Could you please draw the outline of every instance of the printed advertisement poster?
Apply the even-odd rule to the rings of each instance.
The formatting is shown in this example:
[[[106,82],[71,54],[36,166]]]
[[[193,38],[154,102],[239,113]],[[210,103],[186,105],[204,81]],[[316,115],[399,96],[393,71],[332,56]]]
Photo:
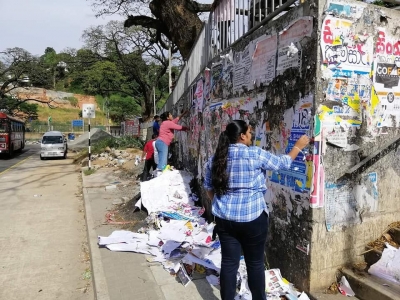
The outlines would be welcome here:
[[[353,23],[349,20],[341,19],[329,15],[325,17],[322,25],[321,44],[322,58],[324,66],[333,71],[333,76],[339,78],[350,78],[357,74],[362,75],[369,75],[373,59],[373,36],[364,35],[364,36],[352,32],[351,27]],[[361,44],[358,40],[364,41]]]
[[[334,78],[329,80],[327,88],[325,92],[327,102],[328,101],[336,101],[338,104],[327,110],[324,122],[326,123],[330,117],[331,123],[336,122],[338,117],[345,117],[348,124],[352,126],[359,126],[361,123],[361,103],[369,103],[371,96],[371,84],[369,78],[365,77],[361,77],[359,78],[352,78],[344,79]]]
[[[333,1],[328,1],[326,7],[325,13],[330,13],[330,14],[343,16],[350,17],[354,19],[358,19],[362,16],[364,9],[367,5],[362,5],[362,3],[352,4],[354,3],[349,3],[343,0],[335,0]]]
[[[196,113],[201,112],[202,112],[203,108],[204,97],[203,90],[203,80],[201,77],[197,82],[195,93],[196,105]]]
[[[206,69],[204,72],[204,100],[208,103],[210,99],[211,80],[211,73],[210,69]]]
[[[276,61],[277,43],[277,35],[273,35],[271,36],[267,36],[262,39],[259,39],[256,44],[255,50],[252,56],[251,81],[249,85],[249,89],[253,89],[255,84],[258,86],[262,84],[267,85],[275,78]]]
[[[236,52],[234,56],[234,66],[233,85],[233,89],[234,93],[239,93],[243,92],[243,88],[247,89],[247,88],[250,83],[251,77],[251,60],[250,45],[247,45],[243,52]]]
[[[223,65],[221,61],[220,63],[213,65],[211,71],[211,90],[210,94],[211,98],[211,102],[217,102],[222,99],[223,95]]]
[[[373,76],[374,87],[384,114],[389,115],[393,115],[400,116],[400,86],[399,82],[400,76],[400,41],[396,38],[388,34],[384,29],[380,28],[378,31],[378,38],[376,42],[376,53]],[[385,126],[398,126],[398,124],[391,124],[389,123]]]
[[[284,71],[289,68],[300,68],[301,64],[302,50],[299,41],[306,37],[311,37],[313,29],[313,17],[303,17],[291,23],[289,26],[279,33],[279,46],[278,50],[277,71],[277,75],[283,74]]]
[[[278,55],[277,66],[276,71],[277,69],[277,75],[279,75],[283,74],[285,70],[291,68],[295,68],[299,69],[301,66],[301,62],[302,52],[300,43],[296,42],[288,46],[278,48]]]
[[[359,214],[357,212],[357,203],[352,191],[351,187],[343,183],[337,184],[328,182],[325,186],[325,208],[326,226],[328,231],[333,230],[335,225],[344,225],[355,224],[360,222]]]
[[[360,184],[354,188],[354,194],[356,199],[359,207],[367,208],[365,209],[370,212],[374,212],[378,211],[378,176],[376,172],[372,172],[361,177]]]
[[[231,62],[231,60],[226,58],[224,60],[222,74],[223,94],[223,98],[226,99],[230,99],[233,95],[233,81],[234,71],[233,62]]]
[[[306,158],[308,154],[306,149],[301,153],[300,153],[293,162],[290,169],[286,171],[272,172],[269,173],[270,177],[270,181],[292,188],[294,191],[299,192],[309,191],[312,184],[312,180],[313,165],[312,161],[307,161]],[[304,134],[311,136],[310,127],[311,115],[312,117],[311,111],[313,103],[313,99],[312,95],[308,95],[308,96],[299,100],[295,107],[291,116],[290,116],[292,120],[290,133],[285,153],[289,153],[294,146],[297,140]]]

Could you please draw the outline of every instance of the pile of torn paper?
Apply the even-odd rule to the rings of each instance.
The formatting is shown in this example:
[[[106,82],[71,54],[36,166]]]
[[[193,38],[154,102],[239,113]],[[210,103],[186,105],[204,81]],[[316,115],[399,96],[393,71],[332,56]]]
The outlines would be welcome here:
[[[194,205],[198,198],[191,191],[189,184],[192,178],[189,173],[175,170],[166,172],[161,176],[149,181],[141,183],[141,198],[136,205],[140,208],[142,204],[148,211],[149,215],[146,219],[148,227],[139,229],[138,233],[123,230],[115,231],[108,237],[98,237],[98,243],[112,251],[129,251],[151,255],[147,260],[153,262],[160,262],[169,273],[176,274],[185,286],[191,281],[194,272],[203,274],[211,285],[219,285],[219,274],[221,266],[221,249],[219,240],[213,235],[215,223],[208,224],[202,216],[205,209]],[[279,269],[266,270],[266,291],[270,299],[279,299],[283,294],[288,299],[295,299],[308,300],[307,295],[296,292],[290,284],[282,278]],[[235,299],[251,299],[251,294],[248,286],[246,266],[242,257],[237,276],[238,280],[238,292]]]
[[[379,261],[374,264],[369,268],[368,272],[371,274],[395,283],[400,283],[400,250],[394,247],[387,243],[386,242],[386,247],[383,251],[382,256]]]

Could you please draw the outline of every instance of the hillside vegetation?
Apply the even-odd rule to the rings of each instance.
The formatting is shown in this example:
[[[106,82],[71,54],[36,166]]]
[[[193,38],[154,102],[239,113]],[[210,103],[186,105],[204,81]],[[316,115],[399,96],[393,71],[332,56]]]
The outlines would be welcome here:
[[[38,121],[47,122],[49,116],[53,117],[52,118],[52,123],[65,123],[69,122],[69,123],[73,120],[80,119],[79,114],[82,109],[76,108],[51,108],[42,106],[38,106]],[[96,110],[96,118],[91,120],[91,124],[96,125],[106,125],[107,121],[104,112]]]

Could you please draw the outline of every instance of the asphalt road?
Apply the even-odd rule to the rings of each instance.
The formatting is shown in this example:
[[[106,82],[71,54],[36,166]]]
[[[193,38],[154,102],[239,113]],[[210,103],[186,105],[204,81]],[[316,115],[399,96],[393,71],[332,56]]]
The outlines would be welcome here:
[[[82,198],[81,175],[77,166],[73,164],[72,159],[56,159],[41,161],[39,157],[39,151],[40,145],[29,145],[21,154],[12,159],[0,159],[1,170],[11,166],[0,174],[0,277],[0,299],[15,300],[27,299],[44,300],[94,300],[91,282],[91,272],[85,222],[84,208]]]
[[[6,170],[17,164],[22,161],[28,157],[32,155],[39,155],[40,149],[40,144],[37,144],[33,145],[26,145],[24,149],[20,152],[15,153],[13,158],[9,158],[5,155],[0,155],[0,174]]]

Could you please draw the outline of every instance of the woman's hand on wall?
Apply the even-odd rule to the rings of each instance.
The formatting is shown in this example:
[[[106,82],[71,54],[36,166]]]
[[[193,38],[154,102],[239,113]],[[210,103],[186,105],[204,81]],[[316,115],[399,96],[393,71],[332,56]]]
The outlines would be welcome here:
[[[310,142],[310,138],[306,135],[304,135],[300,137],[296,142],[294,146],[294,147],[298,147],[301,150],[305,148]]]

